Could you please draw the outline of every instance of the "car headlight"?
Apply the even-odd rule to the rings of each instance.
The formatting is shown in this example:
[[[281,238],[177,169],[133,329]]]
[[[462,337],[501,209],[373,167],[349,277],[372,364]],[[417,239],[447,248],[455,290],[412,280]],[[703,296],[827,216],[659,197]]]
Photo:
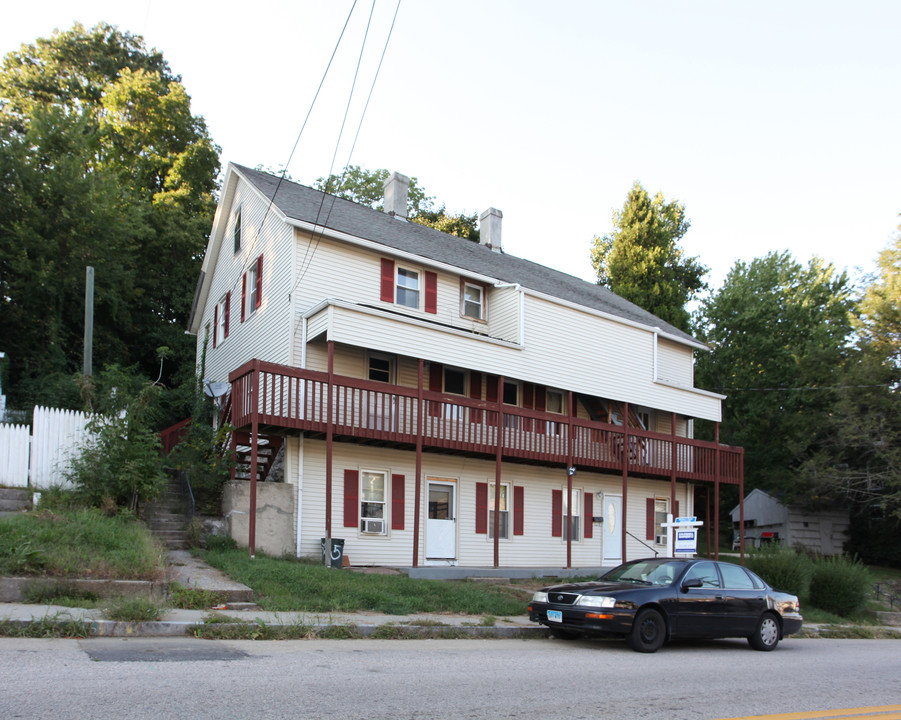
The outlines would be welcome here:
[[[578,605],[582,606],[604,608],[610,608],[614,607],[616,601],[614,597],[604,596],[589,596],[581,596],[577,602]]]
[[[548,603],[548,592],[538,591],[533,594],[532,599],[533,603],[534,602]]]

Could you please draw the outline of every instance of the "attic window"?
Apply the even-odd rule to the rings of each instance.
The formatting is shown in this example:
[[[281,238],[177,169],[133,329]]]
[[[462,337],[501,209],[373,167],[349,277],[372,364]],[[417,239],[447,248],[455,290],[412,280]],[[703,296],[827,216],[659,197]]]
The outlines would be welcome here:
[[[241,249],[242,221],[242,215],[240,207],[235,211],[233,223],[233,243],[234,253],[238,253]]]

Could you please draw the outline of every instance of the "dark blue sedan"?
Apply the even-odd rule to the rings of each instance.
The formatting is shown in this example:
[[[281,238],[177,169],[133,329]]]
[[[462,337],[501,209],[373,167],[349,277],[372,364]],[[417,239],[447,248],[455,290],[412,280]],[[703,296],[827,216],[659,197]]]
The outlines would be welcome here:
[[[535,593],[528,607],[530,620],[546,625],[554,636],[562,638],[585,636],[619,636],[627,638],[632,648],[640,652],[656,652],[666,640],[674,638],[712,638],[745,637],[755,650],[772,651],[782,638],[800,631],[802,625],[798,597],[775,590],[754,573],[736,564],[705,559],[655,558],[628,562],[608,572],[595,581],[549,586]]]

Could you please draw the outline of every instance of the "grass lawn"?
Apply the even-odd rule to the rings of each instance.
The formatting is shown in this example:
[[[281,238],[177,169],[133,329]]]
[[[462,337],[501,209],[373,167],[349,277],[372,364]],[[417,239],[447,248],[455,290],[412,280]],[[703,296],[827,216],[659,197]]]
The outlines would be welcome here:
[[[164,553],[142,523],[126,516],[109,517],[95,510],[72,510],[52,512],[46,510],[7,518],[0,522],[0,575],[37,575],[64,578],[86,578],[154,580],[162,577],[165,568]]]
[[[506,584],[489,584],[477,582],[412,579],[404,575],[364,574],[346,570],[331,569],[311,561],[272,558],[259,554],[252,560],[243,549],[204,550],[200,555],[206,562],[254,589],[258,603],[262,609],[273,611],[340,612],[369,611],[400,615],[421,612],[441,612],[480,615],[507,616],[524,614],[532,592],[529,588]]]

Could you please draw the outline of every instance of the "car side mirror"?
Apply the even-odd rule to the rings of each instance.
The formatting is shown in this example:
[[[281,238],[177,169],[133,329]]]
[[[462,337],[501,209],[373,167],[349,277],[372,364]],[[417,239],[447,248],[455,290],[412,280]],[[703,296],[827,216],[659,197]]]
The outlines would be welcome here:
[[[699,588],[703,586],[703,581],[699,578],[692,578],[683,582],[681,586],[681,590],[683,593],[688,591],[691,588]]]

